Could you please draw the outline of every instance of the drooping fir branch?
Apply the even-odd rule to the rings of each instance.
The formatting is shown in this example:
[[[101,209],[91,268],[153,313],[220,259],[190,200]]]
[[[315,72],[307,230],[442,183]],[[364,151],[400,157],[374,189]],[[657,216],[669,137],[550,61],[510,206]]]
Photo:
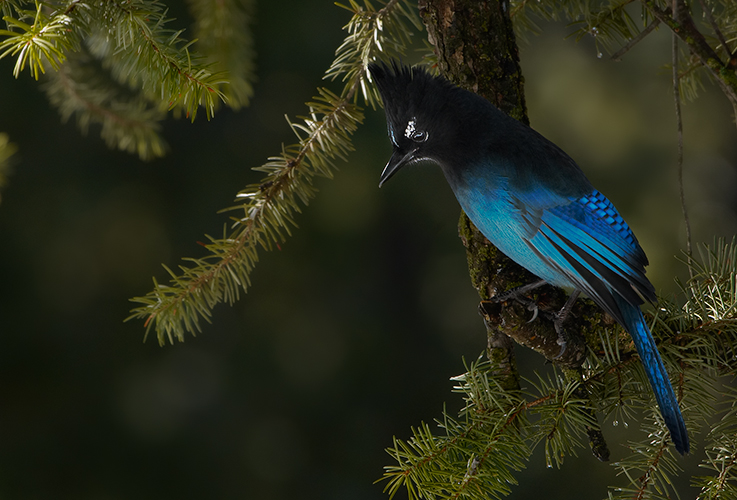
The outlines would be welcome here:
[[[6,30],[0,30],[0,57],[15,57],[14,73],[16,79],[27,66],[36,80],[44,73],[59,73],[49,77],[48,93],[64,118],[75,114],[83,131],[92,122],[102,123],[102,137],[109,146],[137,153],[144,159],[162,155],[166,146],[158,135],[156,122],[165,116],[153,108],[177,110],[194,120],[201,106],[210,118],[218,102],[225,98],[221,90],[227,83],[225,74],[213,72],[202,57],[190,51],[191,43],[182,37],[183,30],[173,30],[166,27],[171,21],[164,5],[156,0],[117,0],[98,2],[79,0],[40,2],[35,3],[5,0],[2,5]],[[234,37],[233,45],[238,45],[239,40]]]
[[[182,37],[183,30],[167,29],[166,25],[171,21],[164,6],[156,0],[125,1],[93,3],[89,11],[76,6],[73,12],[79,12],[82,23],[86,23],[89,35],[87,40],[91,53],[101,59],[104,65],[118,81],[134,88],[140,88],[150,97],[158,99],[170,109],[178,108],[184,110],[186,116],[194,120],[200,106],[204,107],[209,119],[214,113],[215,101],[223,96],[217,88],[225,83],[224,74],[215,74],[210,70],[201,56],[190,52],[191,42]]]
[[[138,93],[134,93],[114,81],[86,51],[71,53],[58,72],[48,72],[43,88],[50,102],[58,109],[63,121],[67,121],[72,115],[76,115],[76,121],[82,132],[86,134],[90,124],[101,124],[101,136],[108,146],[136,154],[143,160],[163,156],[168,146],[159,134],[160,122],[165,118],[165,112]]]
[[[8,176],[10,172],[10,165],[11,163],[10,158],[14,155],[17,150],[17,147],[9,141],[9,136],[5,133],[0,133],[0,202],[2,199],[2,190],[7,183]]]
[[[187,259],[189,266],[180,265],[178,273],[166,268],[172,278],[167,286],[154,280],[154,289],[145,296],[131,299],[142,305],[133,309],[130,318],[144,319],[147,330],[155,329],[160,343],[183,341],[185,332],[197,333],[202,319],[209,321],[213,307],[220,302],[233,303],[249,285],[249,275],[258,258],[259,248],[269,249],[289,235],[297,212],[315,196],[314,177],[332,177],[336,159],[345,159],[352,146],[350,136],[362,120],[362,113],[353,103],[359,93],[367,103],[374,103],[378,99],[376,91],[368,80],[367,66],[383,49],[404,50],[397,40],[409,40],[409,30],[401,18],[406,18],[413,24],[418,25],[414,12],[406,0],[392,0],[378,11],[366,0],[364,6],[352,1],[349,8],[354,15],[347,26],[348,36],[337,52],[336,59],[325,77],[336,78],[344,75],[344,89],[339,96],[322,87],[313,102],[307,103],[310,112],[298,122],[288,122],[299,141],[282,149],[281,153],[255,169],[266,174],[260,183],[248,186],[237,195],[238,205],[227,210],[240,212],[222,238],[209,237],[206,257]]]
[[[252,82],[255,71],[253,43],[250,26],[255,8],[255,0],[188,0],[188,5],[195,22],[194,30],[197,41],[195,46],[210,64],[213,71],[228,74],[228,85],[215,86],[224,94],[229,108],[238,109],[247,105],[253,93]]]
[[[405,488],[410,499],[429,498],[496,499],[511,493],[516,482],[515,473],[524,467],[535,446],[545,446],[548,465],[561,465],[565,457],[582,448],[587,426],[598,425],[591,415],[593,411],[604,421],[633,428],[638,423],[639,440],[628,443],[630,454],[612,465],[617,469],[623,485],[612,487],[609,498],[675,498],[673,478],[682,473],[643,369],[629,337],[619,326],[601,332],[601,347],[592,350],[583,367],[578,381],[556,370],[554,377],[522,382],[527,389],[512,392],[498,383],[493,364],[480,358],[462,375],[453,379],[457,384],[453,391],[462,394],[466,405],[457,417],[444,412],[435,429],[425,424],[412,430],[409,440],[397,439],[387,451],[395,463],[386,467],[384,477],[390,497]],[[681,305],[663,299],[652,321],[653,329],[692,436],[718,418],[705,443],[706,455],[701,465],[708,474],[692,479],[703,490],[699,498],[725,498],[737,491],[737,392],[727,385],[737,373],[737,241],[699,247],[701,258],[689,261],[694,278],[681,287]],[[582,388],[586,398],[576,397]]]

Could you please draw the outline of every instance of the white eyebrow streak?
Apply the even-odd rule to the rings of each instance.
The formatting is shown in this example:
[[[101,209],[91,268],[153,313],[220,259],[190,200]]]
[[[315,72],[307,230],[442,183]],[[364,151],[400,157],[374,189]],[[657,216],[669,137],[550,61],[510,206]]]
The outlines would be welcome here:
[[[415,118],[412,118],[408,123],[406,128],[404,134],[406,138],[411,138],[414,133],[416,129],[416,123]]]

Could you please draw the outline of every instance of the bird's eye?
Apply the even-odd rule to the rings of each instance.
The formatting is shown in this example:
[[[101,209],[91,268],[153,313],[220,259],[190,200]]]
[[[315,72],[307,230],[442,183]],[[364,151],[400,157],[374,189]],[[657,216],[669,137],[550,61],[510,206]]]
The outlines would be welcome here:
[[[418,129],[416,124],[416,120],[414,118],[409,121],[405,130],[405,137],[415,142],[423,142],[427,140],[428,136],[427,132]]]
[[[419,142],[423,142],[427,140],[428,136],[427,132],[418,130],[418,131],[413,132],[413,133],[410,138],[412,141]]]

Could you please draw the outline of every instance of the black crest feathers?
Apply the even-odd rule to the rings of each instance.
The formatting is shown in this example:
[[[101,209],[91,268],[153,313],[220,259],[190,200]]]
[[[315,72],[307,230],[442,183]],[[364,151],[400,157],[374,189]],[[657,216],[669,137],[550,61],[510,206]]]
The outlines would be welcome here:
[[[392,61],[391,65],[380,63],[373,63],[369,64],[369,70],[381,94],[388,121],[394,124],[400,123],[408,117],[423,114],[432,114],[442,111],[442,108],[450,97],[461,90],[442,77],[432,75],[425,69],[421,67],[410,67]]]

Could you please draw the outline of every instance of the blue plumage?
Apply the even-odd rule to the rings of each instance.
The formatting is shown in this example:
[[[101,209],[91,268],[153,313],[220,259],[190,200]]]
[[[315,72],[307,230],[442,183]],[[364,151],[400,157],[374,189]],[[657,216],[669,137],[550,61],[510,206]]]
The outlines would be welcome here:
[[[592,186],[575,162],[561,149],[527,126],[507,116],[484,99],[417,68],[371,65],[370,69],[384,101],[390,138],[395,150],[382,174],[380,186],[404,165],[424,160],[433,161],[440,166],[464,211],[484,235],[505,254],[547,282],[568,289],[573,297],[582,291],[619,322],[632,336],[676,448],[681,453],[689,452],[689,442],[684,422],[668,376],[640,308],[641,303],[656,301],[654,288],[645,275],[646,256],[629,227],[609,200]]]

